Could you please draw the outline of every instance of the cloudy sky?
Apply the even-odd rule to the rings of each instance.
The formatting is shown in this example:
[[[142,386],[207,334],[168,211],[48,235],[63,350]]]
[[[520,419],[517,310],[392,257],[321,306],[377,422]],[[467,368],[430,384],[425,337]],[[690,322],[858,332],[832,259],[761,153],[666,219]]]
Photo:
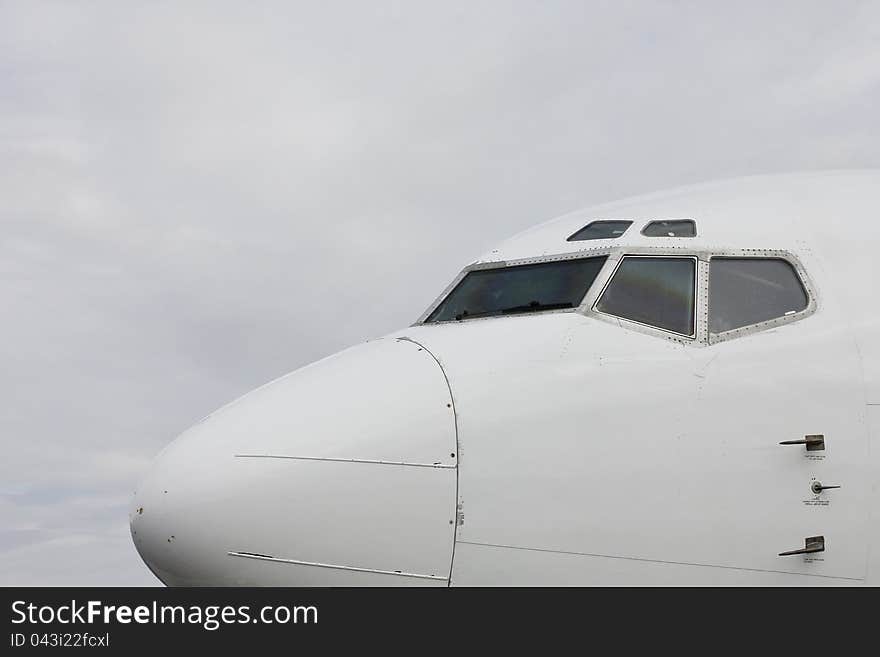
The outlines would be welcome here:
[[[253,387],[338,349],[411,323],[463,265],[507,235],[569,210],[618,197],[713,178],[786,170],[880,166],[880,2],[597,2],[229,2],[0,2],[0,499],[0,585],[131,585],[157,583],[135,553],[128,534],[127,503],[140,475],[161,447],[204,414]]]

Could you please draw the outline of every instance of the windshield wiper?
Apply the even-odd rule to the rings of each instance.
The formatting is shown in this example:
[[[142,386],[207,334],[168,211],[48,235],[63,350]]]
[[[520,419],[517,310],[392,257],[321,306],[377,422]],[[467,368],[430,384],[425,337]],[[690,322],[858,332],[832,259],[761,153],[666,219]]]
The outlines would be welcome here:
[[[528,305],[514,306],[515,307],[506,308],[500,311],[503,314],[511,314],[525,312],[532,312],[557,309],[572,308],[573,306],[571,302],[566,302],[545,304],[535,301],[531,301]]]
[[[536,301],[532,301],[528,304],[515,306],[489,311],[470,313],[466,309],[455,316],[456,321],[460,321],[464,319],[500,315],[525,313],[559,309],[572,308],[573,304],[571,302],[553,303],[543,303]]]

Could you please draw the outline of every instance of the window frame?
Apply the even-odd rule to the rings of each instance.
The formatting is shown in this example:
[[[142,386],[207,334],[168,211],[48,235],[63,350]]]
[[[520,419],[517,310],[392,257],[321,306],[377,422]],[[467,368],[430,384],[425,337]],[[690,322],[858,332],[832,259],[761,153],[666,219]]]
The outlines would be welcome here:
[[[788,251],[768,249],[711,249],[682,246],[643,246],[607,245],[564,253],[504,261],[475,262],[461,270],[449,284],[435,299],[412,326],[460,326],[475,322],[496,320],[502,317],[517,318],[540,316],[559,313],[576,313],[632,331],[688,346],[707,347],[723,342],[805,319],[817,311],[820,301],[812,280],[798,257]],[[425,321],[470,271],[602,256],[607,258],[579,306],[529,313],[471,318],[464,322],[446,322],[425,324]],[[688,257],[696,260],[695,336],[689,336],[597,311],[595,307],[621,262],[627,256]],[[709,334],[708,312],[710,288],[709,270],[712,257],[755,258],[765,257],[785,260],[793,267],[808,297],[808,307],[794,314],[716,334]]]
[[[614,240],[619,239],[629,231],[634,223],[634,220],[624,219],[593,219],[566,238],[566,242],[587,242],[599,240]],[[619,235],[601,238],[579,239],[574,239],[574,237],[594,224],[606,224],[608,223],[626,223],[627,225]]]
[[[569,253],[505,261],[476,262],[462,269],[453,280],[427,308],[413,325],[431,326],[469,324],[473,322],[497,319],[504,317],[510,318],[540,316],[551,314],[579,312],[583,314],[594,295],[592,291],[606,279],[609,266],[613,261],[613,254],[617,249],[610,247],[584,249]],[[605,256],[605,261],[579,304],[570,308],[564,308],[525,313],[517,313],[506,315],[494,315],[483,317],[474,317],[462,322],[449,321],[441,322],[426,322],[436,309],[470,272],[489,269],[500,269],[525,265],[540,264],[570,260],[588,259]]]
[[[712,345],[754,333],[799,321],[815,313],[818,307],[818,302],[815,287],[799,259],[787,251],[773,250],[738,249],[725,251],[713,251],[707,254],[706,261],[707,278],[706,283],[706,313],[705,317],[707,344]],[[710,332],[708,325],[709,321],[708,310],[711,297],[711,283],[710,266],[712,258],[727,259],[758,259],[781,260],[789,264],[792,268],[807,297],[807,304],[803,309],[794,313],[733,329],[717,333]]]
[[[700,334],[700,323],[702,314],[700,310],[700,260],[697,255],[689,253],[635,253],[633,249],[627,249],[618,257],[613,270],[603,284],[590,309],[595,315],[612,319],[617,323],[621,322],[669,335],[690,343],[698,341]],[[647,258],[692,260],[694,264],[693,277],[694,306],[693,311],[693,329],[691,334],[684,334],[665,328],[602,311],[598,306],[606,291],[614,279],[620,267],[627,258],[643,259]]]
[[[694,239],[699,235],[696,220],[691,218],[667,218],[665,219],[654,219],[650,220],[644,225],[640,231],[640,235],[649,239]],[[693,227],[693,235],[678,235],[674,236],[664,235],[648,235],[645,231],[654,224],[668,222],[690,223]]]

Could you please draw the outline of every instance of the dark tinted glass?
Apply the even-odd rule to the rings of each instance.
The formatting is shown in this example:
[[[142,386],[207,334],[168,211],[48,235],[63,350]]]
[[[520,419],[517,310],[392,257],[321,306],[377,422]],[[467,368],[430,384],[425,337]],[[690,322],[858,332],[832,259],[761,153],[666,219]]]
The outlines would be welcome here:
[[[801,311],[808,306],[808,297],[793,267],[786,260],[771,258],[711,258],[710,269],[709,324],[711,333],[718,333],[758,323]]]
[[[591,222],[568,238],[567,241],[580,241],[600,239],[612,239],[621,236],[632,223],[631,221],[617,220],[602,220]]]
[[[647,257],[627,256],[620,265],[597,305],[597,309],[605,313],[686,335],[692,335],[694,330],[695,261],[690,258]]]
[[[664,221],[651,221],[642,231],[643,235],[651,237],[696,237],[696,223],[692,220],[666,220]]]
[[[605,257],[581,259],[471,271],[464,278],[425,321],[432,322],[467,319],[474,317],[514,314],[575,307],[579,305],[604,263]]]

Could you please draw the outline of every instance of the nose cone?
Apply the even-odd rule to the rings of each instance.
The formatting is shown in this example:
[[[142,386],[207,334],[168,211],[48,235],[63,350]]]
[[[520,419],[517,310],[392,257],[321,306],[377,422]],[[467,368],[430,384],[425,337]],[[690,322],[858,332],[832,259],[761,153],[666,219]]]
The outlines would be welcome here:
[[[220,409],[173,441],[159,456],[138,487],[129,515],[133,540],[142,558],[156,575],[167,585],[444,585],[448,583],[456,518],[456,442],[454,408],[444,373],[432,355],[415,342],[400,338],[386,338],[355,347],[289,374]]]

